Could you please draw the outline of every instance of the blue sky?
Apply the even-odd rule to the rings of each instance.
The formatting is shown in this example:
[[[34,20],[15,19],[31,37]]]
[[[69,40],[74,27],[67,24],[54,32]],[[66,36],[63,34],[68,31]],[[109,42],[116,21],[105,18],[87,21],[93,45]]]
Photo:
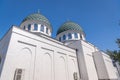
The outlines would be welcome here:
[[[79,24],[83,29],[86,34],[86,40],[93,44],[102,50],[104,50],[108,49],[113,50],[118,49],[117,45],[114,41],[118,38],[120,38],[120,24],[119,26],[120,18],[120,0],[0,0],[0,38],[2,38],[4,34],[8,31],[9,28],[13,25],[19,26],[21,22],[26,16],[30,14],[35,13],[40,9],[40,13],[47,17],[51,23],[53,27],[53,37],[55,38],[57,30],[65,21],[70,20],[75,22]]]

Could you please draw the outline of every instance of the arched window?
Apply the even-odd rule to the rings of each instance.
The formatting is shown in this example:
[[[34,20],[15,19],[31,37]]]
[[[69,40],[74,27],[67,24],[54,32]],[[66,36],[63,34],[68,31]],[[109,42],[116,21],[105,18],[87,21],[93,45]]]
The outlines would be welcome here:
[[[38,30],[38,24],[34,24],[34,30]]]
[[[44,25],[41,25],[41,27],[40,31],[44,32]]]
[[[72,34],[70,32],[68,35],[68,39],[72,39]]]
[[[61,37],[59,37],[59,41],[61,41]]]
[[[46,28],[46,32],[48,35],[48,28]]]
[[[63,40],[66,40],[66,35],[63,35]]]
[[[74,33],[74,37],[77,38],[78,38],[78,34],[76,33]]]
[[[29,24],[28,27],[28,31],[32,30],[31,29],[31,24]]]

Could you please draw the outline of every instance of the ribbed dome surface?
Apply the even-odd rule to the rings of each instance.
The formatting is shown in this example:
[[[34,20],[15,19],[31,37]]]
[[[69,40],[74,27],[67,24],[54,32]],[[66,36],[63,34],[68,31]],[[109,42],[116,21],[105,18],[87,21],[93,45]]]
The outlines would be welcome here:
[[[82,31],[83,31],[81,27],[76,23],[69,21],[65,22],[59,29],[58,28],[57,35],[65,31],[69,30]]]
[[[44,16],[39,13],[36,13],[32,14],[26,17],[22,22],[24,22],[28,20],[34,20],[39,21],[45,23],[50,26],[50,23],[48,19]]]

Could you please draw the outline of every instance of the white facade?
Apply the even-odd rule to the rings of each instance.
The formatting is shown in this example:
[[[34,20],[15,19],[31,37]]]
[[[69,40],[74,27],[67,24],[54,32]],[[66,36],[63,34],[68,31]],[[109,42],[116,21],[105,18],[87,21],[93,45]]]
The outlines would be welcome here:
[[[2,69],[1,72],[1,80],[14,80],[14,77],[16,69],[23,69],[24,71],[24,76],[23,74],[24,79],[22,80],[74,80],[73,76],[74,72],[76,72],[79,79],[79,75],[77,61],[76,54],[75,50],[65,46],[61,43],[55,40],[50,38],[43,35],[39,35],[39,36],[33,34],[17,28],[16,27],[12,27],[6,36],[9,35],[10,39],[9,37],[10,42],[8,46],[7,52],[3,52],[4,50],[6,48],[2,49],[1,47],[3,46],[0,46],[1,50],[0,50],[4,55],[1,54],[1,55],[6,57],[2,60],[3,65],[1,64]],[[2,41],[0,42],[5,43],[7,42],[2,42]],[[5,38],[4,36],[3,40]]]
[[[96,65],[97,72],[99,79],[102,79],[100,80],[105,79],[110,79],[114,80],[117,76],[115,69],[114,65],[113,67],[112,61],[109,56],[102,52],[98,51],[97,51],[93,53],[94,57],[95,67]]]
[[[118,80],[116,68],[113,66],[112,61],[108,55],[101,51],[93,45],[85,40],[85,35],[83,31],[78,24],[72,22],[68,22],[63,25],[58,31],[56,39],[51,38],[52,28],[50,25],[49,21],[43,16],[39,14],[34,14],[25,18],[19,28],[15,26],[12,27],[0,41],[0,55],[1,59],[0,70],[0,80]],[[44,26],[44,29],[42,29],[42,26]],[[30,23],[30,28],[29,26]],[[37,26],[36,28],[34,27]]]

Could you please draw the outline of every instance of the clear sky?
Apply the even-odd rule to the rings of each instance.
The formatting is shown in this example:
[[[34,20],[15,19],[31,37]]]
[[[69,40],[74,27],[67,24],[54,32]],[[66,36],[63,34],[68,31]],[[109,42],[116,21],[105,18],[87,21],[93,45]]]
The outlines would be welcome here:
[[[40,9],[40,13],[47,17],[51,23],[53,27],[53,35],[52,33],[53,38],[55,38],[57,30],[64,22],[68,20],[68,19],[77,23],[81,26],[86,34],[86,40],[93,44],[102,50],[104,50],[108,49],[113,50],[118,49],[116,44],[115,41],[118,38],[120,38],[120,24],[119,26],[120,18],[120,0],[0,0],[0,38],[2,38],[4,34],[8,31],[9,28],[13,25],[19,26],[22,20],[28,15],[37,12],[39,8]]]

